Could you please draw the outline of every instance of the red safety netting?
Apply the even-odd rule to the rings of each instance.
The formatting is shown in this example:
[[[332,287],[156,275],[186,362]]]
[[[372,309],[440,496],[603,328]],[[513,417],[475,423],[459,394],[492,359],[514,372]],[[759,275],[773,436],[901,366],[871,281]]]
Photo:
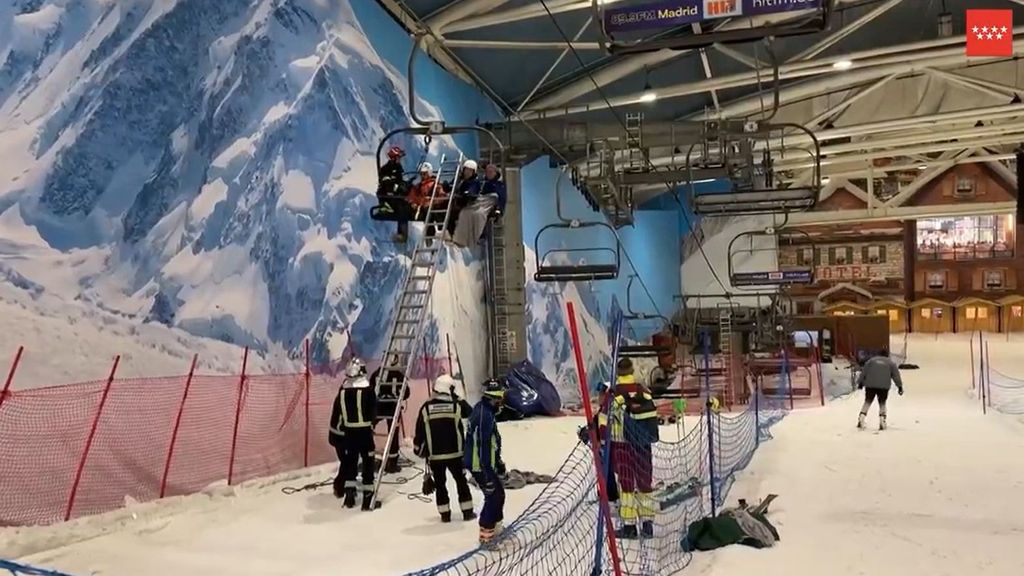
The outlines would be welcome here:
[[[0,525],[39,525],[106,512],[122,507],[128,498],[142,503],[162,497],[195,493],[219,482],[232,484],[333,461],[337,458],[326,440],[331,409],[343,377],[332,367],[319,367],[296,374],[213,376],[202,375],[106,380],[23,390],[10,389],[10,378],[0,394]],[[403,421],[404,434],[411,434],[414,416],[428,395],[425,378],[409,381],[412,392]],[[413,371],[416,376],[434,375],[445,362],[433,357]],[[388,432],[382,424],[377,429],[379,439]]]

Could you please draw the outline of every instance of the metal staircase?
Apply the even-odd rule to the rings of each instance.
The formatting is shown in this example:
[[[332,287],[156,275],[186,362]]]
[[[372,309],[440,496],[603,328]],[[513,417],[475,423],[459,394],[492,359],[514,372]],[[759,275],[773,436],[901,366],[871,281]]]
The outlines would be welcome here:
[[[400,425],[400,418],[405,405],[404,398],[409,385],[409,375],[412,371],[418,349],[422,342],[428,315],[428,309],[438,263],[444,248],[441,236],[451,216],[451,206],[455,194],[449,194],[438,203],[439,193],[443,194],[442,181],[452,182],[452,190],[456,189],[464,157],[460,154],[457,162],[446,162],[445,156],[441,156],[441,163],[435,182],[425,220],[428,226],[441,226],[433,237],[422,236],[417,242],[412,252],[410,266],[397,301],[385,351],[381,360],[381,366],[390,366],[397,358],[397,364],[404,367],[396,411],[392,416],[384,449],[375,479],[371,508],[375,508],[384,471],[395,435]],[[379,378],[376,391],[379,395],[384,378]]]

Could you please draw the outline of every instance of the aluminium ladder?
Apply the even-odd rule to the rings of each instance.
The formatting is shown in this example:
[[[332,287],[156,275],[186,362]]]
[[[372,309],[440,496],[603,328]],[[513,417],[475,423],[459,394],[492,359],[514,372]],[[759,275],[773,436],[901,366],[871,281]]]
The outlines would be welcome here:
[[[723,373],[725,381],[722,400],[731,407],[733,399],[732,364],[732,336],[733,332],[732,327],[733,307],[731,302],[727,303],[719,303],[718,308],[719,340],[719,346],[723,361]]]
[[[397,301],[389,334],[387,346],[382,358],[381,369],[375,392],[379,393],[393,359],[398,359],[398,365],[404,368],[395,412],[392,416],[381,461],[375,478],[370,508],[375,509],[385,468],[405,404],[404,397],[409,385],[409,375],[413,368],[417,351],[422,342],[428,316],[428,307],[441,253],[445,251],[441,239],[451,216],[451,208],[459,182],[464,156],[460,154],[457,162],[446,162],[443,155],[431,195],[431,201],[425,218],[426,226],[438,226],[434,236],[429,238],[425,235],[418,240],[412,253],[410,267]],[[439,191],[443,194],[442,184],[447,173],[450,178],[452,190],[441,202],[437,203]]]

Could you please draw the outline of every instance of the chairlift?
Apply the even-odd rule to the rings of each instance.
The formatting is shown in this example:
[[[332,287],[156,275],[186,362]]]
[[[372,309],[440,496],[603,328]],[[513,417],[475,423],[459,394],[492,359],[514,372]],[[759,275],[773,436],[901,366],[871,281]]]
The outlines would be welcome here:
[[[538,259],[537,269],[533,279],[538,282],[562,282],[612,280],[618,277],[621,258],[621,245],[614,228],[605,221],[583,221],[567,218],[562,215],[561,195],[561,183],[566,171],[562,170],[559,175],[555,187],[556,215],[559,221],[542,227],[535,236],[534,249]],[[578,232],[595,228],[604,228],[608,230],[615,242],[615,247],[569,248],[552,248],[542,252],[540,246],[541,235],[558,230]],[[598,263],[572,263],[560,264],[555,261],[558,256],[582,258],[587,255],[603,255],[605,261]]]
[[[631,358],[655,358],[674,353],[672,346],[655,345],[652,340],[652,344],[622,344],[619,349],[619,356]],[[628,322],[632,321],[655,320],[661,324],[662,331],[670,327],[670,320],[659,313],[651,314],[635,311],[632,306],[631,299],[631,288],[638,275],[634,274],[629,277],[626,293],[626,302],[627,314],[623,314],[623,321]]]
[[[813,132],[801,125],[792,123],[746,122],[740,131],[734,127],[736,123],[709,121],[705,123],[702,141],[691,144],[686,157],[686,164],[693,212],[698,215],[719,216],[774,214],[786,214],[810,210],[818,203],[822,186],[820,144]],[[782,183],[777,176],[787,165],[804,158],[811,171],[801,183]],[[707,178],[710,172],[730,184],[727,191],[698,191],[693,182]]]
[[[740,232],[730,241],[727,251],[727,265],[730,284],[737,290],[749,291],[762,289],[767,286],[785,287],[797,285],[809,285],[814,283],[814,274],[813,263],[782,266],[778,263],[778,253],[781,243],[789,246],[800,245],[814,247],[813,241],[806,231],[791,229],[783,230],[773,227],[762,230]],[[748,257],[765,252],[776,252],[776,270],[762,271],[736,272],[736,257],[744,254]],[[755,246],[755,239],[767,237],[774,239],[771,246]],[[736,244],[741,239],[749,239],[749,247],[737,249]]]
[[[653,0],[629,0],[611,5],[605,0],[591,0],[593,17],[599,24],[598,42],[602,49],[612,55],[646,53],[665,49],[689,50],[709,47],[714,44],[746,43],[766,38],[778,38],[816,33],[828,29],[833,0],[803,0],[798,18],[759,27],[739,26],[728,30],[712,29],[710,25],[700,34],[691,33],[690,25],[701,22],[703,14],[699,3],[691,6],[677,5],[669,18],[646,16],[658,10],[664,10],[669,5]],[[787,7],[782,8],[766,7],[746,16],[777,13],[791,10]],[[732,20],[742,18],[743,14],[721,14]],[[648,31],[658,31],[653,35],[648,35]]]

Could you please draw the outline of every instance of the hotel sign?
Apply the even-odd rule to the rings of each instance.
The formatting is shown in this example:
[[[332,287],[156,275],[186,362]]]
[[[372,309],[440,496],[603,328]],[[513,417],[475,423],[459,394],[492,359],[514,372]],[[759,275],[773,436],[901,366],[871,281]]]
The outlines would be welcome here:
[[[880,266],[862,265],[843,265],[841,266],[820,266],[816,268],[816,278],[823,280],[844,280],[869,279],[883,276],[876,271],[873,276],[873,268],[881,268]]]

